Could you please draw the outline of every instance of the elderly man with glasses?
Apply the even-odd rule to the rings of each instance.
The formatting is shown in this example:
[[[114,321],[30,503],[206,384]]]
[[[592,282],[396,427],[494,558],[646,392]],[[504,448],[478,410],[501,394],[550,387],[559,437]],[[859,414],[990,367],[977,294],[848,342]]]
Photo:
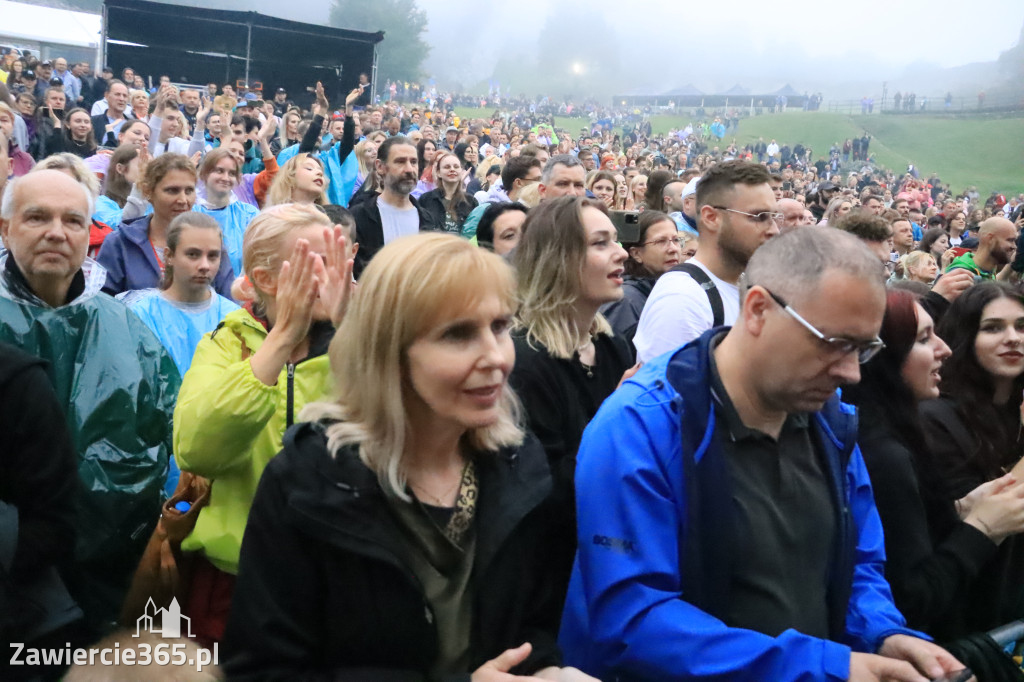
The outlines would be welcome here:
[[[578,550],[562,622],[560,640],[567,663],[601,679],[829,681],[874,682],[924,682],[964,668],[950,654],[906,626],[884,578],[884,541],[869,479],[857,445],[857,417],[853,408],[842,403],[838,387],[859,382],[860,368],[884,346],[878,336],[885,310],[885,291],[876,256],[856,237],[831,228],[791,230],[760,247],[746,268],[739,315],[733,328],[706,331],[697,342],[651,361],[607,399],[586,430],[577,459]]]
[[[765,242],[779,233],[780,215],[767,170],[762,165],[741,161],[730,161],[717,164],[707,171],[696,186],[697,227],[700,237],[699,246],[695,257],[660,277],[645,305],[634,339],[638,359],[645,362],[692,341],[710,328],[733,323],[739,313],[738,280],[753,253]]]

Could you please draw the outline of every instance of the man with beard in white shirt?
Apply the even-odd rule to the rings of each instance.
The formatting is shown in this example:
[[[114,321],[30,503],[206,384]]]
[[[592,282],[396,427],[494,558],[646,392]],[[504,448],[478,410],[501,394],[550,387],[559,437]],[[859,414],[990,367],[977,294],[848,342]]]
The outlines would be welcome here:
[[[381,194],[359,204],[351,210],[355,221],[359,248],[355,258],[354,271],[357,278],[370,260],[383,246],[400,237],[417,233],[425,222],[419,204],[410,195],[418,181],[418,157],[416,147],[409,138],[400,135],[386,138],[378,149],[375,164],[377,172],[383,176],[383,190]]]
[[[697,187],[697,217],[700,240],[696,256],[659,277],[644,307],[634,340],[639,361],[647,362],[664,353],[679,348],[713,327],[734,324],[740,308],[738,281],[750,258],[759,246],[779,233],[780,213],[769,182],[771,176],[762,165],[741,161],[717,163],[702,177]]]

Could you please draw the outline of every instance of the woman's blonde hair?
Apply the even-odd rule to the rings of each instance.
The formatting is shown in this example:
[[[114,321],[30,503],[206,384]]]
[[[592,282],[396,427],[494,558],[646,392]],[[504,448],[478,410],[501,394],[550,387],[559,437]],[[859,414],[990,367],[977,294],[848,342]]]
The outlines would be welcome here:
[[[367,166],[366,151],[367,147],[373,143],[367,140],[363,140],[356,144],[353,149],[358,163],[360,174],[366,177],[375,172],[375,169],[371,166]]]
[[[455,235],[424,233],[398,239],[382,249],[363,272],[357,293],[329,348],[329,355],[338,396],[338,402],[311,404],[304,409],[300,418],[311,420],[330,418],[341,420],[327,428],[328,448],[334,455],[344,446],[357,445],[362,462],[375,472],[385,492],[408,502],[404,456],[410,432],[406,403],[414,389],[408,379],[407,354],[411,345],[431,329],[466,312],[487,296],[495,294],[510,314],[515,311],[515,274],[502,258]],[[517,398],[506,383],[499,400],[500,416],[494,424],[467,430],[461,440],[472,451],[490,452],[523,442]]]
[[[488,173],[493,166],[499,166],[499,176],[505,164],[503,160],[496,156],[481,159],[474,175],[477,180],[482,184],[485,184]]]
[[[539,182],[532,182],[521,190],[518,198],[518,202],[529,208],[537,207],[540,203]]]
[[[574,320],[575,308],[582,292],[582,277],[587,251],[587,241],[583,218],[584,209],[590,207],[607,214],[607,209],[601,201],[579,197],[562,197],[544,202],[530,211],[522,227],[522,236],[513,260],[518,274],[518,297],[520,306],[517,318],[517,325],[526,330],[528,342],[542,344],[553,357],[571,359],[579,346],[590,336],[613,333],[609,324],[599,313],[588,329],[577,329]]]
[[[271,184],[267,197],[267,206],[279,205],[293,202],[292,194],[296,184],[296,173],[298,166],[306,160],[312,160],[323,169],[323,163],[318,157],[311,154],[297,154],[282,166]],[[324,205],[329,203],[326,193],[329,181],[325,173],[324,178],[324,187],[319,196],[314,200],[315,204]]]
[[[183,113],[177,110],[166,110],[163,114],[164,119],[176,119],[179,124],[179,131],[176,137],[184,139],[189,139],[189,126],[185,118]]]
[[[41,160],[33,167],[33,171],[49,169],[69,172],[72,177],[86,188],[95,200],[99,195],[100,185],[98,177],[87,168],[82,158],[76,155],[66,152],[52,155]]]
[[[900,257],[900,265],[905,279],[911,279],[910,268],[916,269],[928,260],[937,263],[936,259],[931,253],[923,251],[915,250]]]
[[[266,305],[265,295],[255,285],[254,268],[261,267],[276,273],[280,268],[283,260],[280,256],[281,247],[288,234],[295,230],[314,225],[331,226],[331,221],[323,212],[311,205],[293,204],[289,203],[266,208],[249,223],[243,238],[243,269],[253,287],[257,304]]]

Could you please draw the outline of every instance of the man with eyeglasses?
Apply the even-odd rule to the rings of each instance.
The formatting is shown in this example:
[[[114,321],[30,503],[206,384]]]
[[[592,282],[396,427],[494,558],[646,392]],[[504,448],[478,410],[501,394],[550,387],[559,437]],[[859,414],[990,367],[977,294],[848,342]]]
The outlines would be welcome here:
[[[576,485],[579,542],[559,637],[565,662],[601,679],[711,680],[736,679],[794,682],[798,680],[925,682],[964,667],[948,653],[905,625],[884,578],[884,541],[868,475],[856,443],[857,423],[855,409],[842,403],[837,388],[860,381],[860,366],[884,347],[878,336],[885,310],[885,291],[876,257],[856,238],[831,228],[793,230],[768,242],[748,262],[740,316],[733,328],[709,330],[696,342],[649,362],[605,401],[585,432],[577,458]]]
[[[645,362],[688,343],[709,329],[734,322],[739,312],[739,293],[737,283],[751,256],[764,242],[778,234],[781,219],[766,169],[762,165],[741,161],[730,161],[717,164],[707,171],[696,186],[697,223],[700,241],[695,257],[659,277],[644,307],[634,339],[638,360]]]

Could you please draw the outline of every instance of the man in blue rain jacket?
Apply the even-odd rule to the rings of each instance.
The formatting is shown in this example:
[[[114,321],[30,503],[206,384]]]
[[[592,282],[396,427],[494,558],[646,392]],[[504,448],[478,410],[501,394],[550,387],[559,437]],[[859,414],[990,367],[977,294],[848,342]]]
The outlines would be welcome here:
[[[963,667],[945,651],[906,627],[883,576],[884,542],[867,472],[856,444],[857,424],[854,409],[840,402],[837,387],[859,381],[859,363],[877,352],[885,299],[881,269],[861,242],[829,227],[793,231],[761,245],[749,263],[740,316],[733,329],[713,329],[688,345],[648,363],[606,401],[585,432],[577,463],[578,548],[560,634],[566,663],[604,680],[856,681],[890,679],[920,682]]]

